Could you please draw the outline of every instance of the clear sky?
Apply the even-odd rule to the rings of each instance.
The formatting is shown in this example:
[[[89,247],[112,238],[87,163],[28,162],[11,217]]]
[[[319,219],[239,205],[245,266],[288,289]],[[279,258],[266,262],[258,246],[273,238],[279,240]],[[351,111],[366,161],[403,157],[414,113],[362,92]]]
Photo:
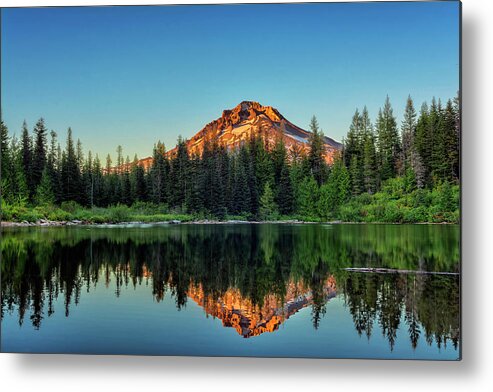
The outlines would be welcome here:
[[[373,120],[388,93],[400,123],[407,95],[411,94],[418,109],[424,100],[454,98],[459,87],[459,3],[454,1],[403,3],[360,3],[194,6],[20,8],[1,10],[1,80],[2,116],[11,133],[19,134],[24,118],[31,130],[38,117],[44,117],[48,128],[56,131],[64,146],[67,127],[72,126],[75,138],[81,138],[85,151],[89,149],[103,157],[109,152],[115,157],[116,146],[122,144],[125,155],[151,156],[153,144],[160,139],[169,148],[174,146],[178,136],[191,137],[207,123],[219,117],[224,109],[232,108],[243,100],[254,100],[277,108],[288,120],[306,129],[312,115],[316,115],[325,134],[339,140],[345,135],[355,109],[367,105]]]

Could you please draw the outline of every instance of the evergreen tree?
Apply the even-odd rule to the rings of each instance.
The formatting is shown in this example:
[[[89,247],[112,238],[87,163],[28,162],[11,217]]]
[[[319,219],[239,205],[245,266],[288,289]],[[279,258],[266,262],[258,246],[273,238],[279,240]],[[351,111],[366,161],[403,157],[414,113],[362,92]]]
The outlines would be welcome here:
[[[48,169],[46,167],[43,171],[40,183],[36,189],[35,202],[39,205],[50,205],[54,204],[55,200],[54,192],[53,191],[51,179],[49,175]]]
[[[9,138],[7,126],[3,123],[3,119],[0,123],[0,174],[2,179],[7,177],[8,169],[10,165],[9,146]]]
[[[33,159],[33,155],[32,140],[29,134],[26,122],[24,121],[22,126],[21,143],[22,167],[28,189],[29,197],[34,196],[35,189],[33,185],[32,173]]]
[[[174,207],[185,207],[186,196],[190,189],[189,176],[189,156],[186,141],[179,137],[178,142],[176,155],[171,162],[171,178],[170,182],[172,186],[171,203]]]
[[[364,187],[365,191],[371,194],[375,193],[377,189],[378,183],[376,155],[376,150],[374,137],[372,133],[368,133],[365,138],[364,148],[363,169],[363,179]]]
[[[10,178],[9,171],[11,168],[11,160],[9,148],[9,141],[8,130],[2,120],[0,123],[0,181],[1,179],[0,188],[0,202],[4,199],[8,193],[12,192],[11,185],[9,180]]]
[[[421,107],[420,114],[417,122],[414,140],[414,144],[416,152],[416,156],[413,156],[413,168],[418,178],[422,177],[422,181],[424,185],[430,184],[431,179],[431,147],[432,141],[430,131],[430,127],[428,126],[429,120],[429,112],[427,104],[423,103]],[[421,175],[417,174],[421,172]]]
[[[350,166],[354,156],[359,158],[362,154],[361,142],[362,132],[362,119],[357,108],[354,114],[352,120],[349,130],[344,141],[343,156],[344,164],[348,167]]]
[[[438,102],[433,98],[430,108],[430,112],[428,124],[429,130],[429,134],[431,137],[428,142],[431,142],[431,175],[433,184],[437,184],[444,176],[444,168],[445,134],[443,125],[443,112],[440,99]]]
[[[60,203],[62,196],[60,174],[59,148],[57,141],[57,134],[52,130],[50,133],[50,147],[48,153],[47,161],[47,165],[48,175],[51,181],[53,191],[56,203]]]
[[[400,150],[400,144],[396,120],[393,114],[393,110],[390,103],[389,97],[387,95],[383,108],[379,112],[376,125],[377,132],[379,163],[381,168],[380,171],[380,177],[382,181],[392,178],[397,174],[400,166],[399,160]]]
[[[278,215],[278,211],[277,206],[274,200],[274,194],[270,185],[268,181],[264,187],[263,193],[260,199],[260,209],[259,213],[262,220],[272,220],[276,219]]]
[[[281,127],[272,155],[272,159],[274,171],[275,197],[276,204],[279,206],[280,213],[285,215],[292,213],[294,204],[294,198],[287,158],[287,154],[284,139],[284,122],[281,122]]]
[[[287,164],[282,167],[276,198],[280,213],[284,215],[288,215],[293,213],[294,207],[294,193],[293,188],[291,182],[291,178]]]
[[[82,166],[81,183],[81,188],[80,201],[82,205],[87,206],[94,207],[94,190],[93,165],[92,152],[89,150],[86,162],[83,162]],[[79,157],[82,158],[82,151],[79,152]]]
[[[453,178],[458,181],[460,178],[460,155],[461,133],[461,122],[460,103],[459,92],[453,101],[453,109],[455,118],[454,129],[455,143],[450,140],[449,146],[452,148],[449,153],[450,158],[452,166]]]
[[[351,180],[351,189],[352,195],[356,196],[362,193],[364,184],[363,170],[364,166],[360,164],[359,160],[358,155],[353,155],[351,159],[350,167],[349,171]]]
[[[32,165],[31,169],[32,183],[35,190],[40,183],[45,168],[47,159],[47,130],[44,123],[44,119],[40,118],[36,124],[34,128],[34,147]]]
[[[366,140],[368,136],[374,136],[373,127],[369,115],[368,110],[366,106],[364,106],[361,116],[360,121],[360,125],[362,140],[363,138],[362,143]]]
[[[458,180],[459,176],[459,157],[460,151],[459,139],[457,135],[457,117],[456,110],[451,100],[448,100],[443,116],[441,125],[444,139],[444,152],[442,172],[443,174],[443,178],[449,180]]]
[[[305,177],[300,186],[298,194],[298,199],[297,203],[299,207],[299,212],[302,216],[307,217],[316,217],[318,214],[318,208],[319,188],[317,182],[313,176]]]
[[[409,95],[406,103],[406,107],[404,113],[404,118],[401,125],[402,151],[404,165],[408,168],[411,164],[411,158],[412,152],[414,148],[414,136],[416,132],[416,118],[417,116],[411,96]]]
[[[63,201],[73,201],[80,202],[81,181],[80,178],[80,169],[78,165],[76,153],[73,141],[71,128],[68,127],[66,148],[62,156],[61,169],[61,185],[63,192]]]
[[[326,165],[324,157],[324,145],[323,138],[324,140],[323,132],[319,128],[317,120],[314,115],[311,120],[310,126],[311,134],[309,139],[310,151],[308,155],[308,161],[310,165],[310,169],[312,174],[319,185],[325,180],[326,174]]]
[[[147,187],[145,175],[145,171],[142,165],[139,164],[137,156],[135,156],[132,166],[131,178],[132,182],[132,193],[134,200],[142,202],[147,200]]]
[[[157,204],[164,204],[169,203],[170,191],[169,182],[170,182],[169,178],[170,170],[169,163],[166,157],[166,150],[164,144],[159,141],[154,147],[153,158],[153,162],[149,172],[149,186],[150,184],[149,194],[151,201]]]
[[[264,189],[267,182],[274,183],[274,164],[270,154],[269,153],[264,140],[259,136],[250,141],[250,151],[253,156],[254,166],[254,170],[256,178],[257,185],[257,189],[262,190]]]
[[[251,211],[251,195],[248,182],[249,166],[248,153],[245,146],[241,146],[240,150],[233,160],[234,162],[233,168],[234,174],[233,197],[231,201],[231,208],[234,213],[246,213]]]
[[[186,196],[186,207],[188,212],[198,212],[203,211],[205,207],[204,205],[206,201],[211,202],[210,192],[213,190],[209,180],[206,180],[206,176],[210,176],[212,169],[205,169],[203,166],[204,163],[198,154],[193,154],[190,159],[189,164],[189,174],[190,186]]]
[[[104,184],[104,180],[101,163],[101,162],[99,157],[97,153],[94,159],[92,178],[92,205],[95,206],[100,206],[100,207],[105,205]]]
[[[7,202],[14,204],[22,205],[29,199],[29,191],[24,173],[23,162],[22,149],[14,135],[10,141],[9,158],[10,167],[7,174],[9,188],[9,192],[3,195]]]

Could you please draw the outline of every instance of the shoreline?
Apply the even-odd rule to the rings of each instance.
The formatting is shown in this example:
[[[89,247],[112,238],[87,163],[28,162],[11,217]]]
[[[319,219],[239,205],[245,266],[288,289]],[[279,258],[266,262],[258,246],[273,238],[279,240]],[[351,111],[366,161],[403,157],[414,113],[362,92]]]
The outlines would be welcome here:
[[[360,222],[328,221],[320,222],[296,220],[257,221],[237,220],[226,220],[224,221],[200,219],[202,220],[184,221],[175,220],[165,221],[148,222],[140,221],[116,222],[95,223],[87,221],[76,220],[66,221],[52,221],[43,219],[35,222],[30,222],[0,221],[0,227],[59,227],[82,226],[118,227],[135,226],[151,226],[174,225],[214,225],[237,224],[313,224],[336,225],[344,224],[349,225],[366,225],[370,224],[381,225],[457,225],[460,223],[442,222],[420,222],[412,223],[390,222]]]

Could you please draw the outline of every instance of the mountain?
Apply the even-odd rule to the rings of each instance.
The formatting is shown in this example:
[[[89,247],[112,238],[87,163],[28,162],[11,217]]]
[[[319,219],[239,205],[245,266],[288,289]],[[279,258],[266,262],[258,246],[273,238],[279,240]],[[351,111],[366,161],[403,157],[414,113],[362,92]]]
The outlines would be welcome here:
[[[253,135],[261,135],[269,147],[273,147],[283,128],[283,138],[288,152],[295,150],[305,154],[309,152],[309,140],[311,133],[295,125],[288,120],[276,109],[270,106],[264,106],[257,102],[249,101],[243,101],[231,110],[224,110],[221,117],[205,125],[202,129],[186,142],[190,154],[201,154],[206,138],[224,145],[230,150],[238,147]],[[343,148],[340,143],[325,135],[324,139],[325,149],[325,159],[327,163],[332,164],[335,154]],[[147,169],[152,163],[152,156],[139,160],[138,164]],[[171,156],[176,153],[176,147],[166,153]]]
[[[282,129],[284,129],[284,141],[288,151],[295,149],[303,153],[309,153],[309,138],[311,133],[295,125],[289,121],[276,109],[270,106],[262,106],[259,102],[243,101],[231,110],[224,110],[221,117],[211,122],[186,142],[190,153],[202,153],[204,141],[208,138],[231,149],[238,147],[253,135],[261,135],[269,147],[273,146],[280,135]],[[324,136],[325,158],[328,163],[332,163],[335,153],[341,149],[342,145],[331,138]],[[174,153],[175,149],[169,151],[170,155]]]
[[[230,288],[217,297],[205,294],[201,285],[191,285],[186,295],[205,310],[205,314],[221,320],[224,327],[234,328],[238,334],[245,338],[257,336],[263,333],[276,331],[289,318],[302,309],[314,304],[313,294],[309,288],[300,283],[290,282],[286,288],[286,293],[282,301],[273,294],[266,295],[261,305],[253,303],[250,299],[243,297],[239,289]],[[325,283],[323,289],[323,295],[324,301],[328,301],[337,295],[336,279],[331,275]]]

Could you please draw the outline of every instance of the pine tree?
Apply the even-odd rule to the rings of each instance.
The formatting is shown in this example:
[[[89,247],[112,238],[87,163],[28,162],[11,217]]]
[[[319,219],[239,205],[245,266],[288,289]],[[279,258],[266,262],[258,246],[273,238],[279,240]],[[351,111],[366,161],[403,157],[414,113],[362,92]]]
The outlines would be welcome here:
[[[429,130],[429,135],[432,135],[428,142],[431,142],[431,175],[433,184],[437,184],[444,177],[444,167],[445,135],[443,124],[443,112],[440,99],[438,102],[433,98],[430,108],[430,112],[428,124]]]
[[[383,108],[379,112],[376,125],[377,132],[379,164],[381,165],[380,174],[381,180],[384,181],[395,176],[399,169],[400,143],[396,120],[393,114],[393,110],[390,103],[389,97],[387,95]]]
[[[377,167],[376,156],[376,150],[374,137],[372,132],[365,137],[364,149],[363,168],[363,179],[365,191],[371,194],[375,193],[377,189],[378,185]]]
[[[280,213],[284,215],[288,215],[293,213],[294,207],[294,192],[292,187],[290,173],[287,164],[282,167],[276,198]]]
[[[123,149],[121,145],[118,145],[116,150],[117,154],[117,160],[116,164],[117,168],[117,174],[121,174],[123,171],[123,165],[124,161],[123,154]]]
[[[231,207],[235,213],[246,213],[251,211],[251,195],[248,182],[249,166],[248,153],[245,146],[242,146],[239,151],[234,160],[234,182],[233,195]]]
[[[97,153],[94,159],[92,178],[92,202],[93,206],[100,206],[100,207],[105,205],[104,186],[104,181],[101,162],[99,157]]]
[[[127,156],[125,160],[123,172],[121,177],[122,189],[122,193],[121,202],[127,206],[131,206],[133,202],[130,175],[130,158]]]
[[[457,116],[456,109],[451,100],[448,100],[443,116],[443,120],[442,124],[444,136],[445,154],[444,160],[446,161],[445,167],[443,169],[444,178],[450,180],[458,180],[459,176],[459,161],[460,151],[459,139],[457,135]]]
[[[29,191],[24,173],[22,149],[14,135],[11,140],[9,152],[10,157],[10,169],[8,170],[10,193],[4,195],[9,203],[20,205],[24,205],[29,197]]]
[[[189,190],[186,195],[186,208],[188,212],[200,212],[204,210],[206,201],[211,202],[211,198],[210,193],[212,189],[210,182],[206,180],[206,176],[211,176],[211,168],[207,169],[203,166],[204,163],[198,154],[194,154],[190,157],[189,166],[189,181],[190,185]]]
[[[47,130],[44,123],[44,119],[40,118],[36,124],[34,128],[34,145],[33,158],[31,170],[33,188],[34,186],[35,190],[40,183],[45,168],[47,159]]]
[[[281,122],[281,128],[272,153],[272,158],[274,173],[275,201],[279,208],[280,213],[286,215],[291,214],[293,210],[294,200],[293,189],[291,183],[287,158],[287,153],[284,141],[284,134],[285,130],[284,122]]]
[[[326,174],[326,165],[324,157],[324,153],[323,132],[319,128],[317,120],[315,116],[313,116],[310,124],[311,134],[309,139],[310,151],[308,155],[308,161],[310,165],[310,169],[312,174],[316,180],[319,185],[325,180]]]
[[[172,186],[171,203],[174,207],[184,207],[187,193],[190,191],[189,172],[189,156],[186,141],[179,137],[177,147],[176,157],[173,158],[171,162],[171,178],[170,182]]]
[[[451,143],[451,145],[456,146],[450,152],[450,158],[452,165],[453,177],[457,182],[460,178],[460,156],[461,132],[461,120],[460,103],[459,92],[453,101],[453,108],[455,117],[455,121],[454,128],[455,143]]]
[[[299,188],[298,197],[297,203],[299,207],[299,213],[305,217],[316,217],[318,214],[318,208],[319,188],[317,182],[313,176],[309,176],[304,178]]]
[[[48,152],[47,163],[48,176],[50,177],[51,182],[56,204],[61,202],[62,197],[60,175],[60,165],[58,152],[59,148],[57,141],[57,134],[52,130],[50,133],[50,147]]]
[[[81,188],[80,201],[82,205],[87,206],[94,207],[94,187],[93,168],[93,164],[92,153],[90,150],[88,153],[87,159],[82,165],[81,184]],[[80,151],[79,156],[82,157],[82,151]]]
[[[164,144],[159,141],[154,147],[153,158],[153,162],[149,172],[149,196],[151,201],[157,204],[165,204],[169,203],[170,191],[169,183],[170,183],[169,175],[170,170],[169,163],[166,157],[166,150]]]
[[[404,118],[401,125],[402,151],[403,157],[402,157],[405,167],[409,167],[411,163],[411,159],[412,151],[414,148],[414,136],[416,132],[416,118],[417,116],[411,96],[409,95],[407,100],[404,114]]]
[[[35,200],[38,205],[50,205],[54,204],[55,200],[54,192],[53,191],[51,179],[48,172],[48,170],[46,167],[43,171],[41,180],[36,190]]]
[[[30,137],[26,122],[24,121],[22,126],[21,143],[22,167],[28,189],[29,196],[30,198],[34,196],[35,189],[33,185],[32,173],[33,159],[32,139]]]
[[[343,156],[344,164],[349,167],[354,156],[359,158],[362,154],[361,142],[362,132],[362,119],[357,108],[354,114],[352,120],[349,130],[344,141]]]
[[[9,141],[8,130],[2,120],[0,123],[0,181],[1,179],[0,188],[0,202],[12,191],[11,187],[9,171],[11,168],[11,160],[9,148]]]
[[[73,141],[71,128],[68,127],[66,148],[62,156],[61,171],[61,185],[63,192],[63,201],[73,201],[80,202],[81,181],[80,176],[81,172],[79,167]]]
[[[274,194],[270,185],[268,181],[264,187],[263,193],[260,199],[260,208],[259,212],[261,220],[272,220],[276,219],[278,215],[278,211],[277,206],[274,200]]]
[[[142,165],[139,165],[137,155],[135,155],[132,167],[131,177],[132,181],[132,190],[133,198],[137,201],[144,202],[142,201],[147,201],[147,187],[145,175],[145,171]]]
[[[415,171],[417,178],[422,177],[422,181],[425,187],[431,182],[431,150],[432,140],[430,132],[430,127],[428,126],[429,120],[429,111],[426,102],[421,105],[420,115],[417,122],[416,131],[414,138],[414,144],[416,152],[416,156],[413,156],[413,170]],[[420,180],[418,180],[418,185],[419,187]]]
[[[363,169],[363,165],[361,165],[359,160],[358,155],[353,155],[351,159],[350,167],[349,171],[351,180],[351,191],[352,195],[356,196],[362,193],[363,189],[363,180],[364,182],[362,167]]]
[[[8,129],[6,125],[4,124],[2,119],[0,123],[0,171],[2,179],[7,177],[7,171],[9,167],[10,163],[9,150],[9,140]]]

